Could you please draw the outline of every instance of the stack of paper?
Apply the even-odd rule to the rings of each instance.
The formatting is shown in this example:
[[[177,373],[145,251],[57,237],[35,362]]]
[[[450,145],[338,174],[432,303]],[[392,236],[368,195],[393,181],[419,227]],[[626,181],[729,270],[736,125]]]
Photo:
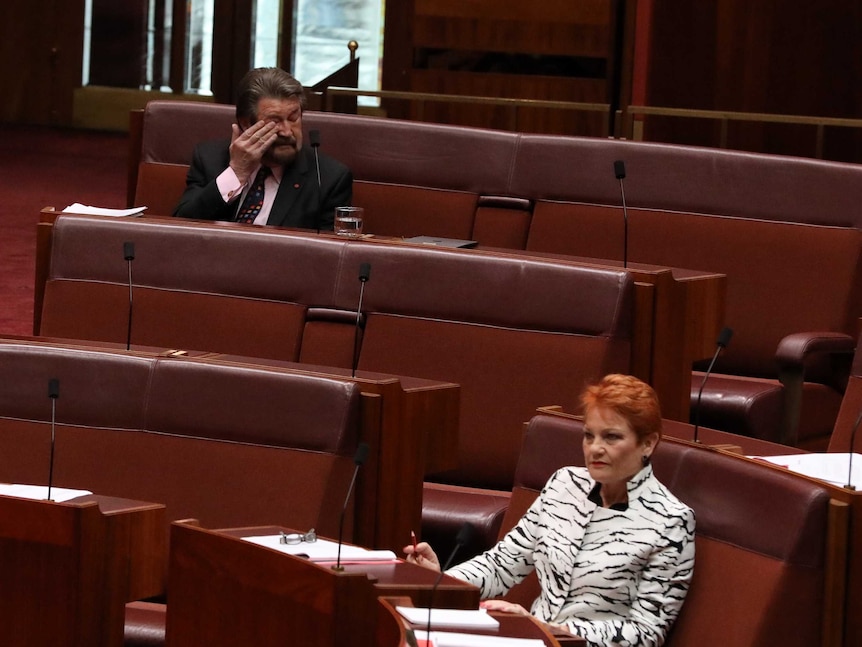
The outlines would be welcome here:
[[[245,536],[244,540],[289,554],[306,557],[315,562],[335,562],[338,557],[338,543],[320,538],[313,542],[303,542],[295,544],[281,544],[281,535]],[[370,550],[353,545],[341,544],[341,562],[346,563],[392,561],[398,559],[393,551],[386,550]]]
[[[433,631],[429,634],[425,631],[415,631],[414,634],[419,644],[435,647],[544,647],[545,643],[540,639],[534,639],[503,637],[495,635],[487,635],[447,632]]]
[[[413,625],[452,628],[497,629],[500,622],[490,615],[483,609],[473,610],[434,608],[430,610],[428,608],[416,607],[397,606],[396,610]],[[430,612],[430,624],[429,621],[429,610]]]
[[[117,209],[94,207],[85,205],[78,203],[74,203],[63,209],[63,213],[69,213],[89,215],[112,216],[118,217],[137,216],[148,208],[144,206],[127,209]]]
[[[806,476],[842,486],[849,484],[858,489],[862,488],[862,455],[856,453],[852,454],[852,466],[849,453],[830,453],[816,453],[773,456],[755,456],[751,457],[777,465]]]
[[[47,486],[42,486],[19,484],[0,484],[0,495],[10,496],[20,498],[38,500],[47,500],[48,496],[48,490]],[[92,492],[85,490],[80,490],[51,487],[51,500],[55,502],[64,502],[78,497],[92,494]]]

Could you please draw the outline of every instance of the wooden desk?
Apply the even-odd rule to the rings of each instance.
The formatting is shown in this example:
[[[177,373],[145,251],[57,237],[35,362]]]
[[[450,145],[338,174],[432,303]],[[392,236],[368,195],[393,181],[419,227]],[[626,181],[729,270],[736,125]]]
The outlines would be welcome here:
[[[500,625],[497,630],[458,629],[453,632],[512,638],[542,640],[547,647],[574,647],[586,645],[586,640],[562,631],[553,630],[531,616],[501,613],[492,611],[490,615],[499,621]],[[395,615],[399,613],[394,609],[398,606],[415,606],[410,598],[400,597],[381,597],[379,601]],[[411,627],[407,621],[403,620],[404,626],[416,632],[425,631],[425,627],[417,626]]]
[[[291,530],[278,527],[250,529],[206,530],[189,521],[172,524],[169,576],[171,585],[166,624],[166,643],[172,647],[207,645],[214,647],[242,644],[290,644],[322,646],[353,645],[360,647],[372,645],[376,633],[377,599],[382,593],[404,595],[430,588],[437,575],[412,564],[345,565],[343,572],[240,539],[253,533],[268,534]],[[450,577],[440,597],[447,601],[472,608],[478,607],[478,589]]]
[[[10,647],[35,647],[43,645],[60,645],[72,647],[122,647],[125,606],[127,602],[158,594],[162,589],[166,558],[164,506],[135,501],[90,495],[62,503],[0,496],[0,621],[3,645]]]
[[[625,267],[635,280],[635,328],[632,333],[631,373],[650,384],[656,391],[662,404],[663,417],[688,422],[689,416],[692,366],[694,362],[710,358],[715,350],[717,337],[724,324],[727,277],[723,274],[683,268],[676,268],[629,262]],[[497,253],[564,260],[603,269],[621,269],[621,262],[585,257],[534,251],[495,249]]]
[[[354,381],[360,385],[364,401],[374,405],[363,410],[375,420],[365,420],[360,427],[372,451],[360,474],[355,495],[356,522],[352,539],[360,544],[381,548],[400,549],[410,532],[421,527],[422,485],[424,474],[456,466],[460,387],[452,383],[360,371],[352,378],[348,369],[317,367],[304,364],[191,351],[178,355],[171,349],[134,346],[130,351],[106,342],[19,337],[0,339],[0,345],[23,343],[38,353],[39,349],[106,350],[117,353],[118,359],[161,358],[171,362],[191,361],[260,368],[281,372]],[[43,477],[44,469],[33,450],[7,433],[0,440],[0,446],[8,446],[2,463],[10,467],[4,479],[36,483]],[[68,438],[77,447],[89,442],[96,446],[105,439],[106,430],[79,430],[69,433]],[[83,467],[82,481],[63,484],[69,487],[103,488],[115,485],[109,470],[98,475],[104,484],[87,486],[88,468]],[[113,489],[116,493],[169,503],[162,494],[158,499],[151,494]],[[267,515],[256,520],[246,519],[236,524],[267,523],[278,519]],[[203,517],[204,513],[187,509],[172,519],[194,516]],[[181,441],[188,447],[205,444],[200,438]],[[237,446],[237,453],[248,457],[253,447]],[[2,429],[25,424],[0,420]],[[34,436],[22,434],[20,438],[28,443],[37,442]],[[148,442],[152,456],[158,457],[157,445]],[[153,443],[162,436],[150,436]],[[74,466],[67,463],[67,468],[74,471]],[[143,484],[133,480],[135,487]]]
[[[662,402],[665,417],[688,421],[692,362],[712,357],[718,333],[724,324],[726,275],[689,269],[663,267],[629,262],[627,269],[636,281],[635,328],[632,332],[631,372],[654,386]],[[40,330],[42,306],[50,264],[53,226],[59,212],[50,207],[41,211],[37,231],[36,270],[34,297],[34,334]],[[620,263],[606,260],[520,250],[484,248],[480,251],[502,255],[556,259],[603,269],[620,269]],[[385,237],[365,236],[362,242],[386,245],[412,245],[401,240]],[[315,237],[328,235],[294,231],[298,235]],[[241,226],[234,223],[214,223],[227,228]]]

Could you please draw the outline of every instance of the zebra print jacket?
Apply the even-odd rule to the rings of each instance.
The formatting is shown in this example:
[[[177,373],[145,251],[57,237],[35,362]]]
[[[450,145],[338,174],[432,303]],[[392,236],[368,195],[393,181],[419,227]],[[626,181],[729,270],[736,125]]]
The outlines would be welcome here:
[[[586,468],[566,467],[553,474],[532,506],[511,531],[490,550],[448,570],[449,574],[479,586],[483,599],[501,596],[535,569],[541,586],[541,594],[532,604],[531,613],[542,621],[561,625],[594,646],[660,647],[682,606],[694,567],[694,512],[674,497],[654,476],[649,464],[628,483],[628,509],[623,511],[600,507],[587,498],[595,484]]]

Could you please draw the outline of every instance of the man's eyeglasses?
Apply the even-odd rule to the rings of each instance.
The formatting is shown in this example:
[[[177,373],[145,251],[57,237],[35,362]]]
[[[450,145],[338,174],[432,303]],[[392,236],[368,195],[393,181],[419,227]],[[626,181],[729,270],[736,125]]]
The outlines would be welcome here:
[[[317,536],[314,528],[305,533],[287,533],[281,532],[280,541],[281,544],[289,544],[293,545],[303,543],[312,543],[317,541]]]

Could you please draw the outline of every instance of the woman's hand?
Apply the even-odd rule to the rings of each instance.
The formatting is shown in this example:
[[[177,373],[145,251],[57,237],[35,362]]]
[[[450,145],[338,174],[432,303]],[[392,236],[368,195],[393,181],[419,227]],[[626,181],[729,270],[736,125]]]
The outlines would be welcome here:
[[[491,599],[480,602],[480,608],[490,611],[495,611],[520,615],[530,615],[530,612],[521,605],[513,603],[500,599]]]
[[[404,552],[406,556],[405,561],[439,572],[441,568],[438,557],[431,547],[427,542],[420,542],[414,546],[413,544],[404,547]]]

